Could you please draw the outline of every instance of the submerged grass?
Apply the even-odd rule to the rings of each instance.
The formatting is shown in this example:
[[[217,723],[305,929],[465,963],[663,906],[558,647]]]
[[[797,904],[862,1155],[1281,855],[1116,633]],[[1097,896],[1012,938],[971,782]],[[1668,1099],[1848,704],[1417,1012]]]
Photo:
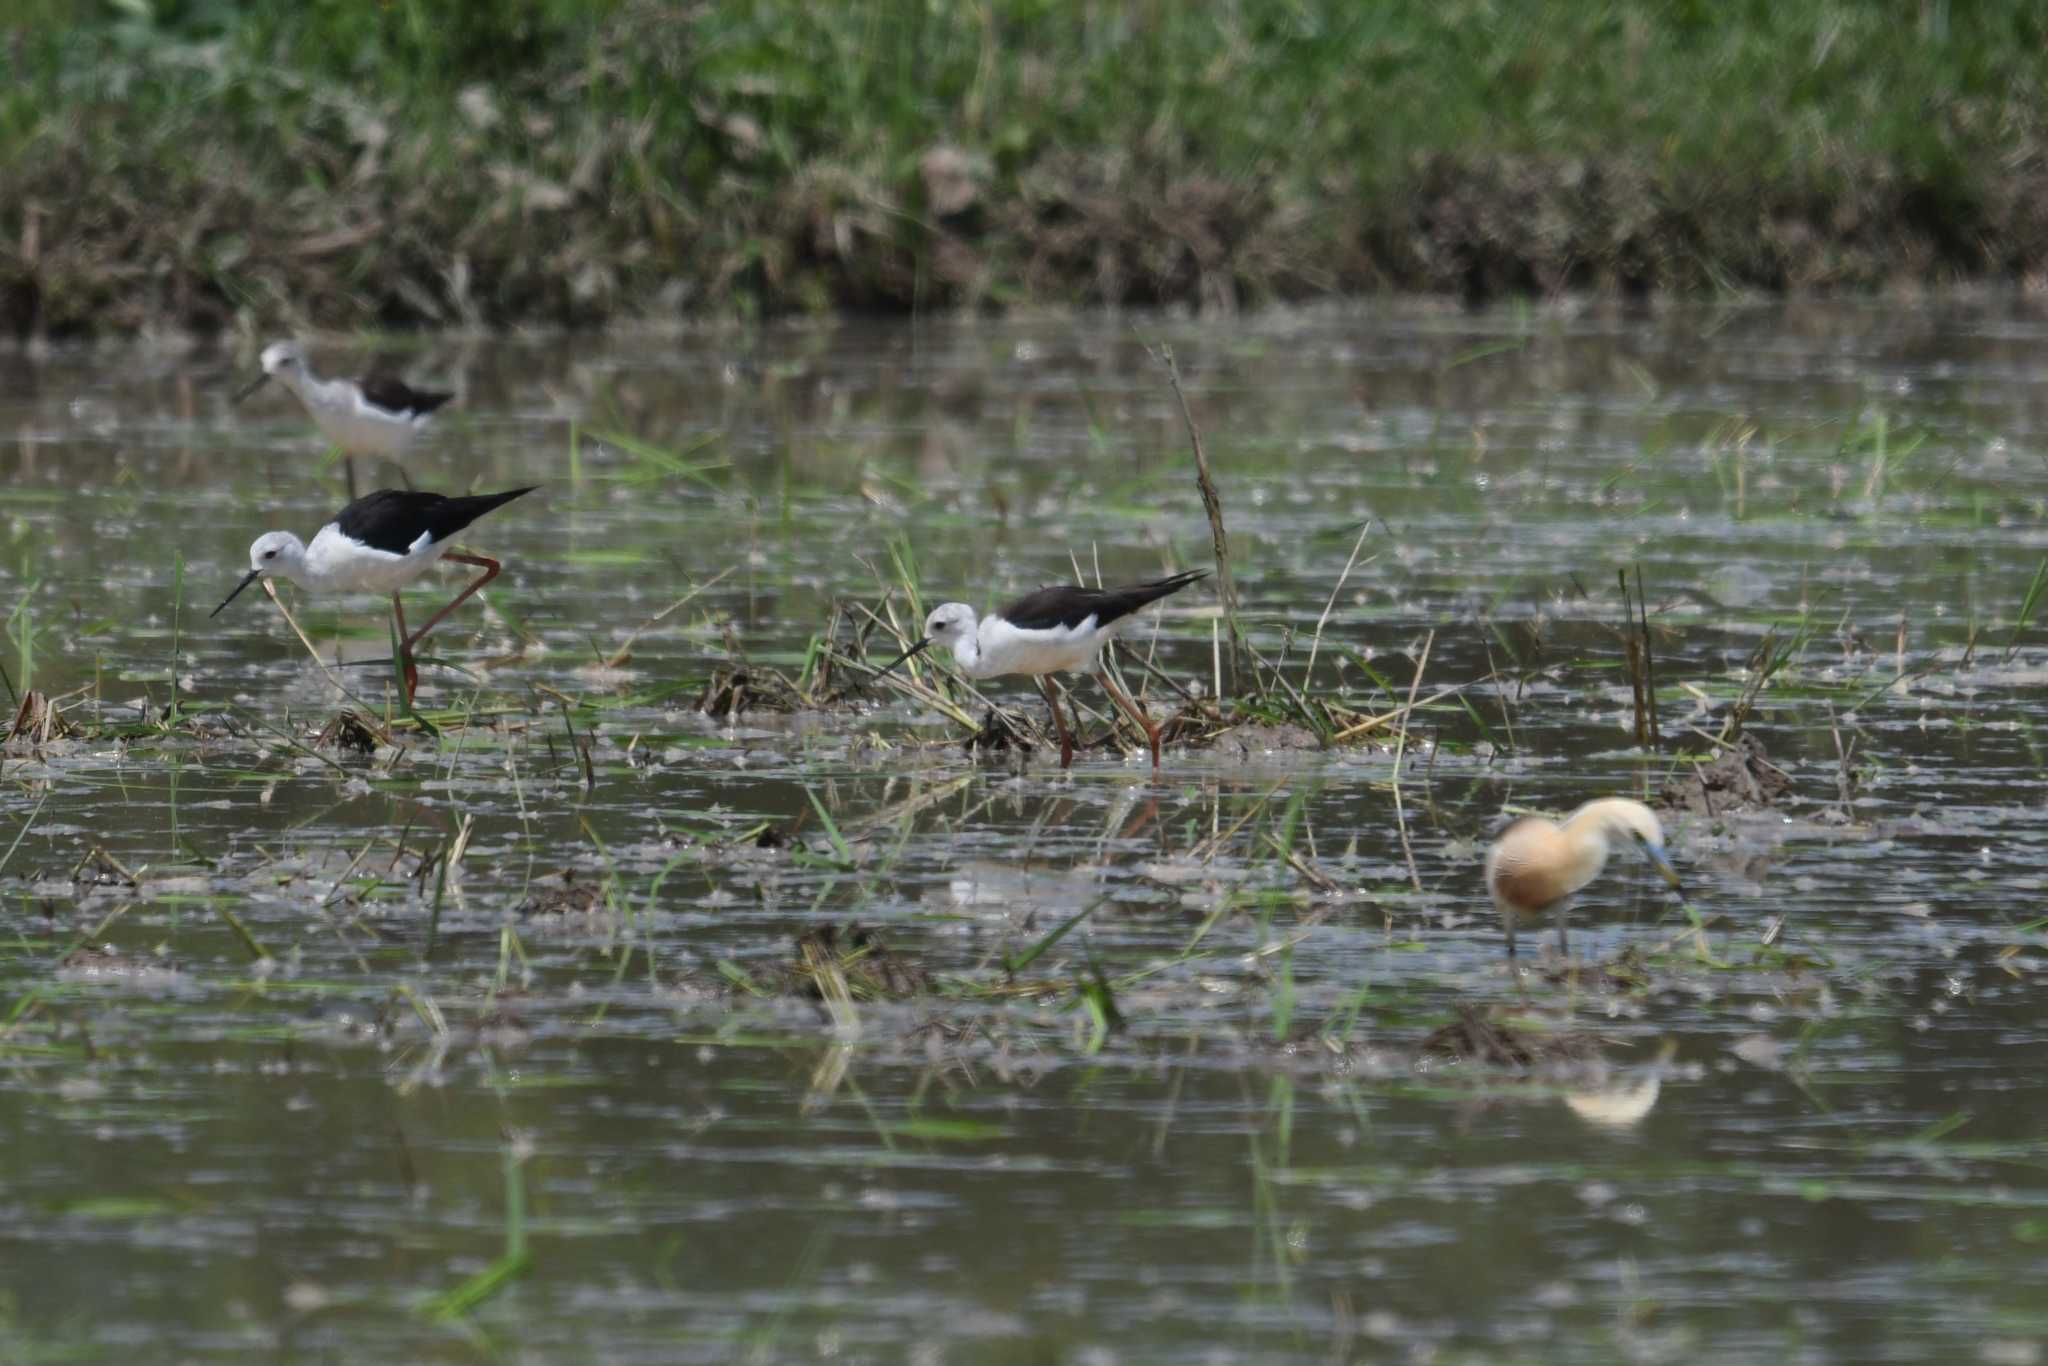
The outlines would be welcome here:
[[[618,0],[483,0],[429,21],[412,5],[194,4],[21,0],[0,24],[0,324],[21,334],[307,322],[334,327],[588,321],[685,311],[924,307],[1028,301],[1236,303],[1393,287],[1480,295],[1565,288],[1793,289],[2033,272],[2048,253],[2041,109],[2048,108],[2048,21],[2029,5],[1744,5],[1725,11],[1631,1],[1383,6],[1243,0],[1218,7],[802,5],[786,0],[692,7]]]
[[[526,1195],[523,1169],[524,1157],[516,1144],[507,1144],[503,1155],[504,1207],[504,1243],[502,1252],[491,1264],[451,1289],[426,1301],[418,1312],[431,1319],[444,1322],[465,1318],[525,1273],[532,1263],[526,1236]]]

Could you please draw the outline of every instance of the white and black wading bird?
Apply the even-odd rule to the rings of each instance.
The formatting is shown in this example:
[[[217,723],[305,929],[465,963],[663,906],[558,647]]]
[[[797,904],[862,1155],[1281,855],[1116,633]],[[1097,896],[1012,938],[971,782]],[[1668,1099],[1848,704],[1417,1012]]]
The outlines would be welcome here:
[[[1071,766],[1074,744],[1046,675],[1062,671],[1093,672],[1107,694],[1147,736],[1155,770],[1161,765],[1160,732],[1138,705],[1118,688],[1099,659],[1101,649],[1139,610],[1206,576],[1207,571],[1187,571],[1154,581],[1106,589],[1066,586],[1044,587],[980,619],[969,605],[953,601],[936,607],[925,620],[925,636],[881,671],[883,675],[933,644],[950,647],[959,672],[976,681],[1014,673],[1034,676],[1051,708],[1061,745],[1061,767]]]
[[[415,389],[393,375],[373,373],[359,380],[322,379],[312,374],[300,348],[292,342],[277,342],[266,347],[260,359],[262,373],[233,397],[237,405],[274,378],[297,397],[324,436],[345,454],[396,459],[402,457],[433,414],[453,397],[451,393]]]
[[[498,575],[502,566],[496,559],[452,552],[452,538],[484,515],[538,487],[529,486],[496,493],[465,496],[383,489],[351,502],[306,544],[288,530],[267,532],[251,543],[249,572],[212,615],[216,616],[255,580],[285,577],[312,592],[388,592],[395,616],[408,706],[418,683],[412,648],[454,609]],[[417,630],[408,634],[399,591],[443,559],[482,568],[483,572]]]

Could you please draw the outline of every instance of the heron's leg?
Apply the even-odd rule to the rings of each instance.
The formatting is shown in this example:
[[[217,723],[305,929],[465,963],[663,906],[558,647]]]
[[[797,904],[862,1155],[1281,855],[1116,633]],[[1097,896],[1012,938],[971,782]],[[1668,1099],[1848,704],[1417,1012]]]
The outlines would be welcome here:
[[[1570,897],[1562,897],[1553,905],[1553,917],[1557,932],[1560,954],[1568,960],[1569,956],[1567,938],[1567,913]]]
[[[1502,917],[1505,931],[1507,956],[1512,960],[1517,956],[1517,945],[1515,920],[1512,913],[1504,911]]]
[[[1161,745],[1159,729],[1147,718],[1142,709],[1115,685],[1106,667],[1097,670],[1097,679],[1111,698],[1133,721],[1147,737],[1155,771],[1161,766]]]
[[[1074,751],[1071,737],[1060,709],[1058,700],[1049,675],[1036,675],[1041,692],[1048,702],[1061,746],[1061,765],[1063,769],[1070,767]]]

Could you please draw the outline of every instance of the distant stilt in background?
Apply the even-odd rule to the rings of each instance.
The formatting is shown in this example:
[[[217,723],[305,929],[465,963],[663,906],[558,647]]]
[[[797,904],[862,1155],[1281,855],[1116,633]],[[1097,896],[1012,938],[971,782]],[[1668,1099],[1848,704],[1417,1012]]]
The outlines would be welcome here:
[[[392,375],[374,372],[359,380],[318,378],[311,372],[301,349],[293,342],[276,342],[265,348],[260,359],[261,373],[233,397],[238,405],[274,377],[297,397],[322,433],[347,457],[364,456],[401,460],[436,411],[452,399],[453,393],[415,389]],[[356,489],[356,472],[351,459],[346,471],[352,500]]]

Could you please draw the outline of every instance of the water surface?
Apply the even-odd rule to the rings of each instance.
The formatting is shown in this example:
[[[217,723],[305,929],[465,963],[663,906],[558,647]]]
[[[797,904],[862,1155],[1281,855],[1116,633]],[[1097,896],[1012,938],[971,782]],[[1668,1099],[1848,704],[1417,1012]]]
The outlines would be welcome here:
[[[1037,317],[494,342],[425,340],[387,358],[463,397],[402,477],[436,490],[545,485],[473,532],[507,574],[439,635],[423,699],[474,721],[366,758],[311,745],[338,698],[259,596],[208,620],[262,529],[314,530],[349,493],[284,395],[227,406],[245,356],[143,347],[19,357],[0,374],[8,685],[53,694],[82,734],[7,751],[0,782],[0,1064],[0,1356],[21,1357],[1080,1362],[1574,1359],[2035,1360],[2048,1342],[2048,1181],[2043,1178],[2043,635],[2018,618],[2048,546],[2048,387],[2036,378],[2048,322],[2029,300],[1483,314],[1409,305],[1199,320]],[[884,690],[828,711],[707,718],[696,702],[719,668],[800,670],[840,602],[911,614],[897,583],[983,607],[1079,570],[1114,582],[1209,562],[1209,535],[1157,343],[1173,346],[1221,484],[1251,640],[1299,689],[1374,713],[1452,683],[1405,744],[1304,753],[1243,736],[1166,759],[969,760],[951,723]],[[1502,812],[1657,791],[1703,756],[1765,654],[1788,651],[1748,722],[1795,787],[1768,813],[1678,819],[1672,839],[1703,933],[1628,859],[1582,901],[1569,973],[1548,938],[1511,973],[1478,860]],[[799,971],[799,936],[858,925],[887,949],[897,998],[829,1008]],[[1186,688],[1213,688],[1214,597],[1201,588],[1131,636]],[[1618,571],[1647,586],[1664,746],[1634,747]],[[1425,1044],[1464,1010],[1506,1019],[1559,1053],[1525,1069],[1481,1066]],[[351,660],[384,653],[378,603],[292,598],[316,640]],[[1070,933],[1012,972],[1011,962],[1088,907]],[[342,671],[381,708],[383,669]]]

